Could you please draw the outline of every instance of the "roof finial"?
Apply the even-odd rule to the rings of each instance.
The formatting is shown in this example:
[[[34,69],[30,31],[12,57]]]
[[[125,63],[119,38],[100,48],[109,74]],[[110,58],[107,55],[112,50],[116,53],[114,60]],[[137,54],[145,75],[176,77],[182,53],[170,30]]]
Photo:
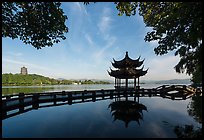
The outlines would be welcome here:
[[[128,51],[126,51],[126,58],[128,55]]]

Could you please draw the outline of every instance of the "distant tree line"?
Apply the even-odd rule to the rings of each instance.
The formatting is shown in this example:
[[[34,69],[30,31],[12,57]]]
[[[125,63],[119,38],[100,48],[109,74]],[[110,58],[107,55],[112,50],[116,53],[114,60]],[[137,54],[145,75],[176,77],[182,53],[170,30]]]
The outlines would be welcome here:
[[[2,86],[22,86],[39,85],[69,85],[74,83],[79,84],[111,84],[108,82],[104,81],[100,81],[84,80],[85,81],[77,80],[58,80],[53,78],[45,77],[40,75],[34,74],[29,74],[27,75],[7,73],[6,74],[2,74]]]

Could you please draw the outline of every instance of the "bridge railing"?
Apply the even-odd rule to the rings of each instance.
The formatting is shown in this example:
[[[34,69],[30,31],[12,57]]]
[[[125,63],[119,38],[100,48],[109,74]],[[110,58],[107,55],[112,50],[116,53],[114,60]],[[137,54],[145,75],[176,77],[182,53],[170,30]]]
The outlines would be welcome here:
[[[4,118],[11,116],[15,114],[20,114],[18,113],[8,114],[8,112],[17,109],[21,112],[24,112],[30,109],[24,109],[30,106],[32,107],[30,108],[36,109],[40,108],[44,106],[46,107],[59,105],[62,104],[72,104],[86,102],[93,102],[101,100],[110,99],[112,99],[118,97],[126,97],[124,98],[133,97],[146,97],[159,96],[164,98],[168,98],[174,100],[184,100],[191,97],[192,96],[192,92],[188,92],[191,94],[186,94],[185,92],[173,94],[166,92],[165,89],[169,89],[174,90],[179,88],[180,89],[185,89],[189,88],[182,85],[171,86],[173,85],[164,85],[156,88],[148,89],[140,88],[142,89],[132,90],[133,89],[125,90],[106,89],[96,90],[72,91],[53,92],[41,93],[31,93],[27,94],[21,93],[12,95],[2,96],[2,109]],[[44,103],[48,103],[50,104],[42,105],[42,104]]]

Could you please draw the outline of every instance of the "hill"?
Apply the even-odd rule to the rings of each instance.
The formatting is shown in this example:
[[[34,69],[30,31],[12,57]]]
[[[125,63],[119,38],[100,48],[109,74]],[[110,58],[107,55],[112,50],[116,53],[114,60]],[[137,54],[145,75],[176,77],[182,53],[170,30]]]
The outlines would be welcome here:
[[[59,80],[53,78],[45,77],[41,75],[33,74],[21,75],[23,74],[14,74],[8,73],[10,74],[2,74],[2,86],[17,86],[28,85],[26,86],[35,85],[61,85],[78,84],[110,84],[109,82],[103,81],[97,81],[87,80],[83,81],[73,80],[67,80],[62,78],[58,79]]]

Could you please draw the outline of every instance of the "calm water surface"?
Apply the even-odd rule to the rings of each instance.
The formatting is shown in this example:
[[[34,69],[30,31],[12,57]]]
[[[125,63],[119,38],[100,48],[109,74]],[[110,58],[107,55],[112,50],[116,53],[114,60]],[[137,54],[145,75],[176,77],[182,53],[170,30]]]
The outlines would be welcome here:
[[[92,90],[103,89],[112,89],[114,88],[114,84],[106,84],[92,85],[86,84],[84,85],[58,85],[40,86],[2,86],[2,95],[14,94],[23,92],[24,93],[39,93],[46,92],[63,91],[78,91],[89,90],[94,89]],[[161,84],[140,84],[141,88],[151,88],[161,86]]]
[[[113,89],[114,87],[114,85],[112,84],[92,85],[86,84],[88,85],[57,85],[41,86],[2,86],[2,95],[14,94],[22,92],[25,93],[38,93],[47,92],[64,91],[80,91],[94,89],[92,90],[103,89]]]
[[[65,104],[65,105],[43,108],[32,110],[28,112],[9,118],[2,120],[2,137],[5,138],[61,138],[66,138],[79,137],[88,138],[95,137],[99,138],[101,137],[105,138],[114,137],[119,138],[123,137],[142,138],[173,138],[177,136],[174,132],[174,127],[177,125],[194,125],[196,129],[196,127],[201,127],[202,125],[195,121],[192,117],[188,115],[187,107],[191,99],[176,101],[178,100],[172,100],[159,97],[139,97],[139,103],[144,105],[148,109],[142,111],[143,117],[139,119],[139,123],[134,120],[130,121],[126,126],[124,120],[118,119],[114,120],[114,116],[109,107],[110,103],[116,102],[115,99],[110,99],[93,102],[81,103],[71,105]],[[110,88],[111,85],[106,86],[94,87],[100,89],[103,87],[103,89]],[[133,98],[129,98],[129,100],[133,100]],[[129,119],[128,116],[124,119]]]

